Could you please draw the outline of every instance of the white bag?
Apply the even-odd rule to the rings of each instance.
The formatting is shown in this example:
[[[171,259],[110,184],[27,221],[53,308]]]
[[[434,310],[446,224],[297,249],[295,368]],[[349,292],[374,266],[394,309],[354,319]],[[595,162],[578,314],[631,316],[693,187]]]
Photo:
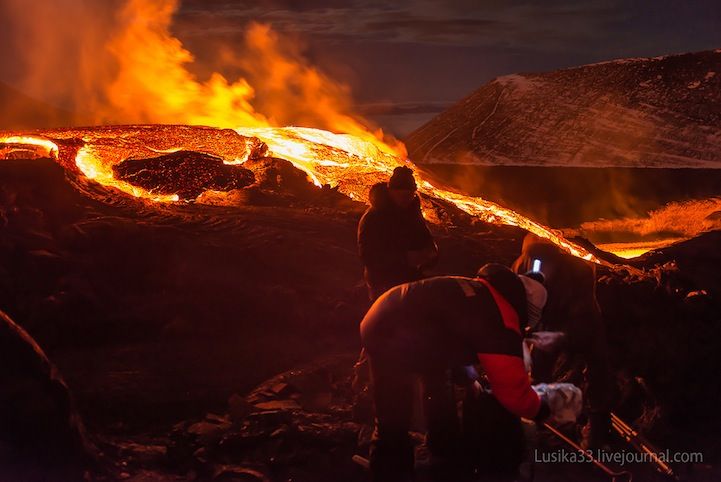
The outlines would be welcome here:
[[[549,422],[555,425],[561,425],[569,423],[575,423],[582,410],[583,404],[583,398],[582,391],[574,385],[569,383],[554,383],[548,384],[543,383],[531,386],[541,398],[545,398],[551,410],[551,415]]]

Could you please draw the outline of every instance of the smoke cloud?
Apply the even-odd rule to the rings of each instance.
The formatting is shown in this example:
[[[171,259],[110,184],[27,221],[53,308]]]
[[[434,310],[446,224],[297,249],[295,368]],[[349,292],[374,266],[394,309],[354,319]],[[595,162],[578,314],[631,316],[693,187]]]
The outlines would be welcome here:
[[[298,44],[282,38],[267,25],[256,23],[247,24],[243,45],[224,46],[214,71],[206,78],[199,78],[191,71],[195,57],[172,32],[173,17],[179,6],[178,0],[113,0],[100,2],[65,0],[29,4],[23,0],[4,0],[3,11],[17,59],[17,84],[25,93],[71,110],[73,124],[164,123],[235,127],[294,125],[322,128],[336,132],[353,134],[372,141],[384,151],[406,154],[402,144],[373,128],[369,122],[353,113],[353,102],[350,89],[328,77],[308,62]],[[236,71],[240,66],[242,77],[229,81],[223,71]],[[1,112],[7,126],[17,112]]]

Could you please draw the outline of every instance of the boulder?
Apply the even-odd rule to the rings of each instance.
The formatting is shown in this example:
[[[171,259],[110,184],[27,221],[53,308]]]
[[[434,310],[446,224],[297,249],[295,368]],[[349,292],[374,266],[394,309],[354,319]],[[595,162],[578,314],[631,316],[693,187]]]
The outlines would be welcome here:
[[[262,157],[255,159],[250,159],[243,164],[244,167],[250,170],[254,173],[256,180],[256,185],[263,189],[296,193],[307,192],[315,187],[305,172],[295,167],[291,162],[284,159],[269,157]]]
[[[80,417],[75,407],[69,390],[60,374],[31,336],[4,313],[0,312],[0,479],[5,480],[61,480],[79,480],[86,466],[93,458],[94,450],[87,437]]]

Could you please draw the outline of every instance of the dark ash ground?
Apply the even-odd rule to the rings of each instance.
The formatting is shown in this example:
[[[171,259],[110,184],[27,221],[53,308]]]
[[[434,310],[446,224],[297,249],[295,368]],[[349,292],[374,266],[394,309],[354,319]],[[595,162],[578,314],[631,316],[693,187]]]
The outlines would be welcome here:
[[[332,192],[309,194],[296,186],[289,195],[280,184],[253,195],[236,192],[237,206],[214,206],[195,204],[149,205],[69,177],[61,167],[49,160],[8,160],[0,164],[0,308],[29,331],[64,375],[94,441],[104,454],[94,477],[107,480],[366,480],[368,474],[351,461],[363,417],[351,409],[350,368],[358,349],[357,325],[368,304],[355,251],[355,227],[364,207]],[[717,372],[721,357],[716,347],[721,334],[720,232],[712,232],[634,263],[648,272],[643,277],[620,268],[600,270],[599,297],[609,329],[613,359],[622,396],[617,412],[640,425],[661,447],[705,452],[706,465],[677,468],[689,480],[716,480],[720,458]],[[520,250],[523,230],[478,223],[440,203],[429,204],[444,223],[433,227],[443,254],[436,273],[470,275],[486,261],[510,263]],[[603,480],[591,467],[537,466],[536,480]],[[647,468],[636,467],[638,478],[651,476]],[[707,295],[688,296],[701,288]]]

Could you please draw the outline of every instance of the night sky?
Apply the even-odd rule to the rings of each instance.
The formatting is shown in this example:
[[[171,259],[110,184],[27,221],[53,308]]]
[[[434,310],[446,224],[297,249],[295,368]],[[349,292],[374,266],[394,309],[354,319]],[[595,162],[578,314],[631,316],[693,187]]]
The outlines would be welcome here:
[[[240,45],[248,21],[268,22],[276,31],[302,45],[306,56],[322,70],[351,87],[359,110],[397,134],[403,135],[454,101],[458,100],[494,77],[510,73],[544,71],[624,57],[650,56],[721,48],[721,0],[445,0],[404,0],[392,2],[372,0],[184,0],[173,27],[174,32],[197,57],[196,71],[201,77],[213,67],[221,45]],[[24,35],[12,35],[8,16],[0,15],[0,38],[4,59],[0,64],[0,81],[13,84],[23,64],[13,58]],[[86,0],[42,0],[71,4],[76,9],[99,10],[97,17],[112,15],[112,5],[119,5],[121,0],[109,0],[97,3]],[[39,18],[38,22],[47,22],[49,30],[53,29],[52,19]],[[19,0],[0,0],[0,13],[3,3]],[[59,20],[67,26],[74,22]],[[234,72],[224,72],[232,79]]]

